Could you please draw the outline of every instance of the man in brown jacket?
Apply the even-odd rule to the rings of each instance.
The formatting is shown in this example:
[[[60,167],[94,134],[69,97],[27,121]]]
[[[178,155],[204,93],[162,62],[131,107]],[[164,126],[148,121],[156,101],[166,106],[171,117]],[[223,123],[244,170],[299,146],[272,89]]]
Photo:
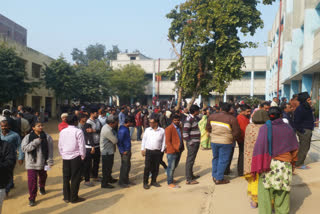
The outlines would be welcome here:
[[[230,155],[232,151],[232,142],[239,139],[241,135],[241,131],[238,123],[236,118],[228,113],[232,105],[227,103],[221,103],[221,113],[213,114],[209,116],[206,128],[207,132],[210,134],[211,140],[211,146],[213,155],[212,164],[212,173],[213,181],[217,184],[226,184],[230,182],[224,179],[224,173],[230,159]]]
[[[180,125],[180,116],[178,115],[174,115],[173,118],[172,124],[168,126],[165,130],[165,136],[166,150],[168,162],[167,173],[167,182],[169,186],[169,188],[178,188],[181,186],[176,185],[173,179],[174,172],[179,163],[181,155],[184,149],[183,139],[182,138],[182,129]]]

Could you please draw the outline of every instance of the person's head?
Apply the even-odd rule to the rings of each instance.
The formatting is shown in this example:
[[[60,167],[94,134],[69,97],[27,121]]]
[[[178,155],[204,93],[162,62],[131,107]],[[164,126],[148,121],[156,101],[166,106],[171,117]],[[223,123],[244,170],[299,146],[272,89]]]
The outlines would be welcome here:
[[[75,110],[75,115],[78,116],[79,116],[80,112],[79,110]]]
[[[270,120],[272,121],[278,119],[282,117],[282,112],[280,108],[278,107],[270,107],[269,112],[268,112]]]
[[[106,123],[111,127],[114,129],[118,126],[118,124],[116,120],[114,120],[116,119],[112,117],[108,117],[106,120]]]
[[[195,116],[199,115],[200,111],[200,109],[198,105],[193,105],[191,106],[189,111],[191,112],[189,113]]]
[[[43,130],[43,124],[40,122],[36,122],[32,124],[32,129],[37,135],[41,135],[40,134]]]
[[[6,117],[10,117],[11,115],[11,111],[8,109],[4,109],[2,113],[3,116]]]
[[[273,100],[274,102],[278,102],[278,98],[276,97],[274,97]]]
[[[61,120],[64,122],[66,122],[68,115],[68,113],[64,113],[62,114],[61,115]]]
[[[293,111],[293,110],[292,106],[288,103],[284,103],[281,107],[281,110],[284,112],[289,113]]]
[[[283,103],[286,103],[287,102],[287,98],[286,97],[282,97],[281,99]]]
[[[111,114],[114,115],[116,114],[116,109],[114,108],[112,109],[111,110]]]
[[[262,108],[261,110],[257,110],[254,114],[252,118],[252,122],[255,124],[265,124],[267,120],[268,121],[270,119],[268,114],[269,113],[264,110]]]
[[[35,116],[39,117],[38,116],[40,115],[38,111],[36,111],[35,114]]]
[[[203,116],[204,115],[208,115],[206,116],[210,115],[208,113],[208,108],[204,108],[202,111]]]
[[[16,118],[23,118],[23,113],[22,112],[18,112],[16,116],[18,117]]]
[[[260,108],[268,112],[270,108],[270,103],[268,102],[263,102],[260,106],[262,107]]]
[[[123,113],[125,111],[125,107],[121,107],[121,112]]]
[[[230,103],[225,102],[220,104],[220,109],[222,112],[226,112],[226,113],[230,112],[230,110],[232,106]]]
[[[8,133],[10,131],[10,127],[8,121],[7,120],[3,120],[2,122],[1,120],[1,128],[3,133]]]
[[[125,119],[124,126],[129,127],[133,127],[135,122],[135,121],[134,117],[130,116],[127,116]]]
[[[81,113],[78,115],[79,121],[80,124],[85,124],[88,118],[88,115]]]
[[[159,120],[157,117],[153,117],[149,119],[149,123],[151,128],[154,129],[158,128]]]
[[[93,107],[90,111],[90,118],[93,119],[97,119],[99,114],[98,115],[98,110],[94,108]]]
[[[180,116],[175,114],[176,115],[173,115],[172,119],[172,123],[177,126],[181,125],[180,124]]]
[[[294,94],[292,97],[292,100],[297,100],[298,102],[298,94]]]
[[[249,105],[246,104],[240,105],[240,111],[241,109],[240,114],[245,116],[249,118],[251,114],[251,107]]]
[[[72,114],[73,115],[68,115],[66,119],[67,124],[69,125],[76,126],[78,123],[78,119],[76,115]]]
[[[18,111],[23,111],[23,106],[21,105],[20,104],[17,108]]]
[[[234,107],[231,107],[228,113],[232,115],[234,115],[235,111]]]

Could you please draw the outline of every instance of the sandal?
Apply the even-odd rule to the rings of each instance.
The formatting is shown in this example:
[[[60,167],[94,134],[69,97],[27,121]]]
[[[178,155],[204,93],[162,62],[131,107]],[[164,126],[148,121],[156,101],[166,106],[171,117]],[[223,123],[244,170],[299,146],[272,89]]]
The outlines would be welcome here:
[[[224,180],[216,180],[215,183],[217,185],[227,184],[231,182],[228,180],[222,179]]]
[[[311,167],[304,165],[300,166],[295,168],[298,169],[306,170],[311,168]]]

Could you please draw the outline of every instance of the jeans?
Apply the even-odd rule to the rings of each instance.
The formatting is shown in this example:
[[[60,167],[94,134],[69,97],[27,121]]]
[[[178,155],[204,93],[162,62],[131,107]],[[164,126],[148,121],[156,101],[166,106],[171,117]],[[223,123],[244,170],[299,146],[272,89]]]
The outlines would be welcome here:
[[[63,190],[64,200],[68,200],[72,202],[77,200],[78,198],[78,194],[81,178],[81,169],[83,166],[83,164],[80,156],[70,160],[63,160]]]
[[[136,127],[137,131],[137,141],[141,141],[142,127],[143,126],[138,126]]]
[[[298,131],[297,130],[297,134],[299,139],[299,144],[298,157],[298,161],[296,162],[296,166],[300,166],[304,165],[304,162],[309,151],[311,143],[312,134],[312,130],[308,129],[304,129],[305,131],[306,132],[302,133]]]
[[[161,157],[160,161],[160,165],[162,165],[162,167],[166,170],[167,169],[167,165],[166,164],[163,160],[164,153],[163,151]]]
[[[30,200],[35,200],[36,196],[37,196],[38,184],[37,179],[39,175],[39,186],[40,188],[45,187],[45,185],[47,178],[47,172],[44,170],[27,170],[28,178],[29,199]]]
[[[223,180],[224,178],[224,173],[227,166],[229,162],[230,156],[231,151],[232,153],[232,144],[221,144],[211,143],[212,153],[213,153],[212,166],[212,177],[216,179],[217,180]]]
[[[121,154],[121,164],[119,180],[119,184],[121,185],[125,184],[129,184],[129,174],[131,167],[131,151],[127,151],[127,154]]]
[[[15,165],[10,173],[10,180],[6,187],[6,193],[9,193],[10,191],[14,186],[14,171]]]
[[[167,155],[168,162],[167,173],[167,181],[168,185],[172,184],[173,182],[173,180],[174,172],[178,165],[181,157],[181,152],[178,153],[168,154]]]
[[[2,205],[6,194],[6,190],[4,189],[0,189],[0,214],[1,214],[2,210]]]
[[[155,183],[158,175],[160,162],[161,156],[161,151],[159,150],[148,150],[147,148],[146,152],[145,161],[144,175],[143,182],[144,184],[148,184],[149,182],[149,173],[151,172],[152,174],[151,183]]]
[[[110,155],[102,155],[102,178],[101,185],[102,187],[106,185],[111,182],[113,178],[112,177],[112,171],[114,160],[114,154]]]
[[[195,162],[196,157],[199,149],[200,144],[198,143],[191,145],[190,146],[187,142],[187,147],[188,153],[187,151],[186,168],[186,180],[188,181],[192,181],[194,176],[193,171],[193,166]]]

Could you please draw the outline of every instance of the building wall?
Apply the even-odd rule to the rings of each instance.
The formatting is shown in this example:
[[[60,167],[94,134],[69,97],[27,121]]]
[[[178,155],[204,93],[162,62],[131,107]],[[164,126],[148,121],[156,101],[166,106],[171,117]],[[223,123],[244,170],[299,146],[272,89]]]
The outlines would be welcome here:
[[[27,30],[23,27],[17,24],[4,16],[0,14],[0,37],[2,37],[10,39],[15,41],[25,46],[27,45]]]
[[[39,111],[41,106],[44,106],[46,111],[50,112],[52,116],[56,116],[56,99],[52,90],[46,89],[43,82],[43,74],[42,70],[46,63],[48,66],[53,59],[33,49],[20,44],[20,43],[10,40],[6,40],[7,46],[14,48],[18,56],[25,61],[25,66],[27,77],[25,81],[34,81],[39,82],[39,81],[43,83],[39,88],[34,88],[31,92],[27,93],[24,97],[20,97],[13,101],[13,105],[20,105],[29,106],[33,107],[35,111]],[[4,40],[0,38],[0,42],[3,42]],[[34,69],[33,73],[33,68],[37,67],[40,69]],[[39,74],[40,76],[35,75]],[[36,71],[40,71],[39,73]]]

